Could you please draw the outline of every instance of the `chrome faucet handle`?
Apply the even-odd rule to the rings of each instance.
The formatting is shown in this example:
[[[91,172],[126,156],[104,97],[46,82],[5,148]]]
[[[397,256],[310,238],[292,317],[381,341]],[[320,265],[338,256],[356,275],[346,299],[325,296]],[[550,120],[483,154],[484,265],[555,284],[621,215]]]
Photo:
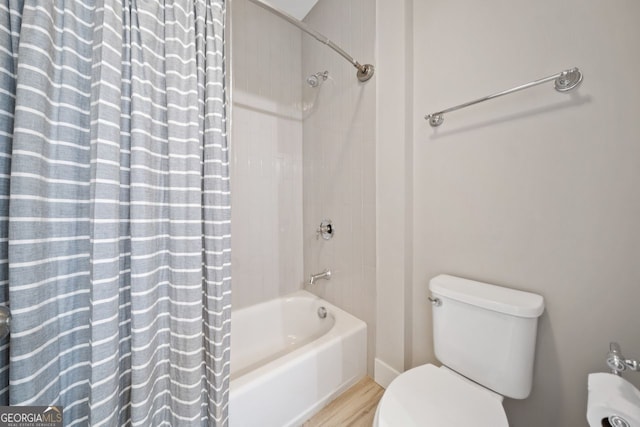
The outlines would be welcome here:
[[[319,227],[316,231],[316,239],[319,239],[321,236],[324,240],[328,240],[332,238],[335,230],[330,219],[326,219],[321,222]]]
[[[612,373],[619,376],[621,372],[625,371],[627,367],[623,356],[622,355],[621,349],[619,344],[615,342],[610,342],[610,347],[609,352],[607,356],[606,362]]]
[[[624,362],[627,368],[633,371],[640,371],[640,361],[633,359],[628,359],[624,361]]]
[[[632,371],[640,371],[640,361],[633,359],[625,359],[622,354],[621,349],[619,344],[615,342],[610,342],[610,349],[606,361],[608,366],[613,374],[620,376],[620,373],[628,369]]]

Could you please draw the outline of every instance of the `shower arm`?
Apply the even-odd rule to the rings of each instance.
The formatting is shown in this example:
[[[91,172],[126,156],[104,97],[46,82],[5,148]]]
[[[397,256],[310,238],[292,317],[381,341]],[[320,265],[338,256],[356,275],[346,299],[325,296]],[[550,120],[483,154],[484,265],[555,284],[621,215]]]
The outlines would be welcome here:
[[[328,46],[352,64],[357,70],[357,77],[360,82],[366,82],[374,75],[374,66],[370,64],[361,64],[337,45],[325,36],[313,29],[305,23],[297,19],[283,11],[270,5],[261,0],[249,0],[253,3],[282,18],[314,38],[318,41]]]

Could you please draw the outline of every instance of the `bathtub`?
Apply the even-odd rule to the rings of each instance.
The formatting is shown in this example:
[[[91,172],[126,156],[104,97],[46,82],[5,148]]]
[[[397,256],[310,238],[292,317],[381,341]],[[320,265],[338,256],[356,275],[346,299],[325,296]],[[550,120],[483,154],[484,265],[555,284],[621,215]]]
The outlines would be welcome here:
[[[300,425],[347,388],[366,375],[366,323],[306,291],[299,291],[286,296],[232,312],[231,359],[231,374],[229,404],[230,427],[279,427]],[[321,319],[317,313],[320,307],[326,308],[326,317]]]

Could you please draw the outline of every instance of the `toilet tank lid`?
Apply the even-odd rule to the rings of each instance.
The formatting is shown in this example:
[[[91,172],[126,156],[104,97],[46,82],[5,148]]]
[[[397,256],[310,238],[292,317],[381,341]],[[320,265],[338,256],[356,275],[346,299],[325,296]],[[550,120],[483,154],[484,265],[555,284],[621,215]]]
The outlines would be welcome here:
[[[544,312],[544,300],[542,296],[536,294],[503,287],[444,274],[435,277],[430,280],[429,290],[433,293],[448,298],[486,309],[515,316],[529,318],[539,317]]]

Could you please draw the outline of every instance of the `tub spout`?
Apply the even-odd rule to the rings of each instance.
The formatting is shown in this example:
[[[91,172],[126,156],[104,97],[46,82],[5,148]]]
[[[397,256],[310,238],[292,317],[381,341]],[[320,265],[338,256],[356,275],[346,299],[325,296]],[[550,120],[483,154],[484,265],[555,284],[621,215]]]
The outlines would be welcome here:
[[[330,280],[331,276],[331,272],[329,269],[325,269],[322,273],[314,274],[310,274],[310,279],[308,283],[309,286],[313,285],[316,281],[321,279]]]

